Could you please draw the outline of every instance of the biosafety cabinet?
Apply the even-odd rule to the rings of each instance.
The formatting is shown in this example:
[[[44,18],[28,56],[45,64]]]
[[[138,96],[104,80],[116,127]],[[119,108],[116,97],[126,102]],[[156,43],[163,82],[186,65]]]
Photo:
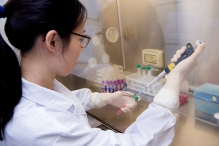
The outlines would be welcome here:
[[[195,49],[197,40],[199,40],[207,45],[204,51],[198,59],[199,64],[186,78],[182,85],[180,97],[181,104],[178,110],[173,111],[178,120],[175,129],[175,136],[171,145],[176,146],[185,145],[212,145],[219,145],[219,133],[218,122],[214,114],[219,112],[219,94],[216,94],[219,89],[219,23],[219,0],[94,0],[79,0],[87,7],[88,14],[85,28],[86,34],[91,36],[92,38],[88,46],[83,50],[76,66],[67,77],[57,77],[58,80],[72,90],[83,88],[89,88],[95,92],[113,92],[117,90],[127,90],[131,92],[136,93],[162,71],[170,62],[176,51],[190,43]],[[93,117],[102,124],[99,128],[105,129],[109,128],[117,132],[124,132],[127,127],[136,119],[138,115],[144,111],[153,100],[154,95],[162,88],[166,81],[164,77],[158,82],[148,91],[141,95],[146,99],[138,102],[138,106],[132,112],[116,116],[117,108],[110,106],[103,107],[105,108],[88,111],[88,114]],[[212,108],[216,110],[212,113],[208,113],[199,109]],[[210,91],[212,86],[214,86],[214,92]],[[204,94],[208,96],[207,101]],[[198,104],[197,98],[201,101]],[[198,90],[202,86],[203,90]],[[194,94],[199,96],[198,98]]]

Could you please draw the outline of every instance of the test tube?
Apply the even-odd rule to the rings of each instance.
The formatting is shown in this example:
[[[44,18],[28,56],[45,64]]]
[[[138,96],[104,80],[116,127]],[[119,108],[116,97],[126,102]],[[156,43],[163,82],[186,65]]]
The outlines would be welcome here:
[[[102,92],[104,93],[106,90],[105,81],[103,79],[102,84]]]
[[[120,84],[121,87],[121,90],[123,90],[124,86],[124,80],[122,78],[121,82],[121,86]]]
[[[112,87],[113,91],[111,92],[115,92],[116,89],[116,85],[114,81],[112,81]]]
[[[109,83],[110,91],[108,92],[113,93],[113,82],[111,80]]]
[[[145,76],[146,74],[146,67],[144,66],[142,66],[142,76]]]
[[[127,90],[127,84],[128,83],[124,82],[124,89],[122,90]]]
[[[135,94],[134,97],[129,99],[129,101],[127,102],[131,103],[139,99]],[[123,112],[120,108],[119,111],[118,110],[117,115],[119,115],[123,113]],[[125,105],[123,106],[121,107],[123,108],[127,106]],[[125,91],[124,93],[126,93]]]
[[[119,115],[123,113],[123,112],[120,108],[119,111],[118,110],[117,115]],[[130,98],[129,101],[131,103],[135,101],[134,98]],[[125,106],[125,105],[121,107],[123,108],[127,106]]]
[[[136,65],[137,71],[138,72],[136,73],[141,74],[141,65],[139,64]]]
[[[115,88],[114,92],[118,91],[117,81],[115,80],[114,82]]]
[[[106,92],[109,93],[110,92],[109,81],[106,81]]]
[[[147,66],[147,75],[150,76],[152,75],[151,70],[151,66]]]
[[[118,90],[121,90],[121,83],[119,79],[117,81],[117,86]]]

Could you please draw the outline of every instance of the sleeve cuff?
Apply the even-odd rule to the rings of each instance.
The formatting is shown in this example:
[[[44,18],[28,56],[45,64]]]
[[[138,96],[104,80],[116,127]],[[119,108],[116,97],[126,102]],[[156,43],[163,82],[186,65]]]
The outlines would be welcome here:
[[[106,103],[102,100],[101,93],[93,92],[92,95],[91,100],[96,107],[99,108],[100,108],[106,105]]]
[[[156,104],[172,109],[177,109],[179,106],[179,93],[178,93],[175,91],[171,89],[163,88],[156,94],[156,96],[154,98],[153,102]]]

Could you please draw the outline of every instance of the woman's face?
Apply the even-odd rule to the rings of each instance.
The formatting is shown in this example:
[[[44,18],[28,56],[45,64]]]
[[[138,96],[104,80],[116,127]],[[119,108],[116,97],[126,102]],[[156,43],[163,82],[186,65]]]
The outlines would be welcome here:
[[[61,68],[58,72],[57,74],[61,76],[67,76],[71,71],[77,63],[77,59],[79,58],[80,54],[83,50],[83,48],[81,46],[81,39],[83,39],[83,37],[77,35],[71,34],[70,39],[69,45],[67,45],[67,49],[66,47],[63,53],[61,49],[59,53],[60,53],[59,57]],[[84,35],[85,32],[84,25],[75,30],[72,32],[79,34]]]

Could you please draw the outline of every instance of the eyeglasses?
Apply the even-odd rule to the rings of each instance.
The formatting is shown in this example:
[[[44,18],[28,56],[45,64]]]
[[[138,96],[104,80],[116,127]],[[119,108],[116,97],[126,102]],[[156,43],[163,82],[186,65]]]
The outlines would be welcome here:
[[[81,39],[80,43],[82,48],[85,48],[88,44],[91,38],[89,35],[83,35],[72,32],[70,33],[72,34],[83,37],[83,39]]]

